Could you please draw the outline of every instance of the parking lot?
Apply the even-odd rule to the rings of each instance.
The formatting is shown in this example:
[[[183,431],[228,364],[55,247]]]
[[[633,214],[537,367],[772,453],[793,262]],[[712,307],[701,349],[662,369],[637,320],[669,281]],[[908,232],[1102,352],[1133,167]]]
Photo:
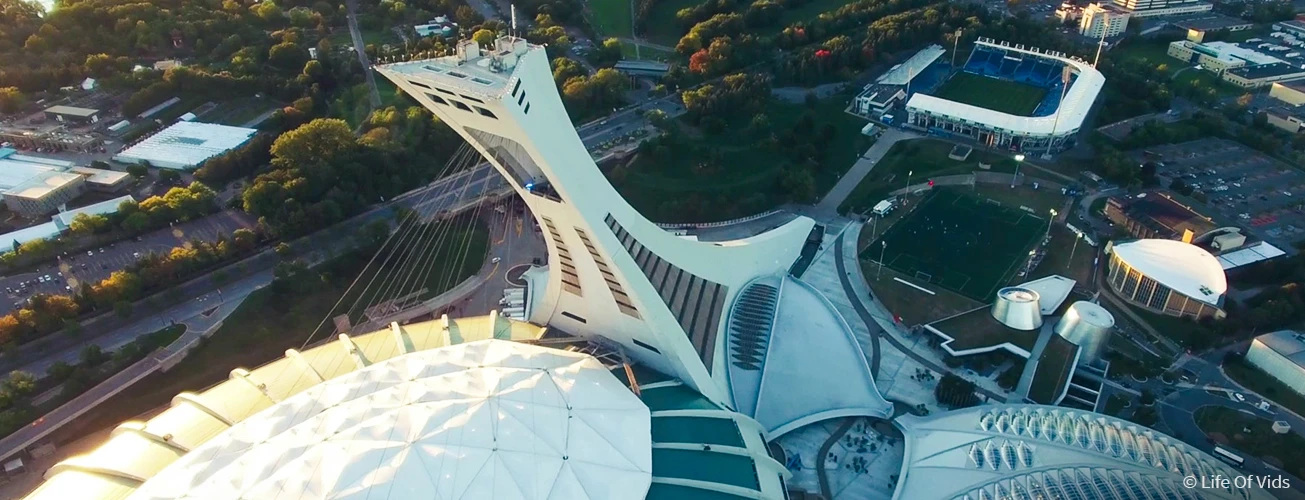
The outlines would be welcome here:
[[[1224,223],[1231,222],[1248,229],[1257,236],[1286,248],[1305,237],[1305,173],[1234,142],[1221,139],[1204,139],[1191,142],[1151,147],[1137,153],[1145,160],[1150,159],[1161,163],[1158,173],[1165,187],[1175,178],[1182,178],[1185,183],[1207,197],[1206,214]]]
[[[134,264],[138,258],[151,252],[160,253],[169,252],[172,248],[188,245],[193,240],[209,242],[216,241],[219,236],[228,236],[238,228],[254,228],[256,221],[243,212],[228,210],[205,218],[180,224],[94,249],[57,257],[57,262],[44,264],[32,272],[0,278],[0,288],[4,289],[8,300],[0,301],[0,314],[6,314],[12,311],[28,298],[38,293],[55,294],[69,294],[83,283],[97,283],[117,271]]]

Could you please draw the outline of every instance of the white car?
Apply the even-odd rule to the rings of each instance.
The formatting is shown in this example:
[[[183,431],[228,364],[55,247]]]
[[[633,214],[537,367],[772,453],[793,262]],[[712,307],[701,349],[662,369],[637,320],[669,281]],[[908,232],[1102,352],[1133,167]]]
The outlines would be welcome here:
[[[45,277],[41,276],[43,277],[38,277],[38,281],[39,283],[43,283],[46,281]]]
[[[498,257],[494,257],[491,261],[491,263],[496,264],[500,262],[502,258]]]
[[[94,252],[92,250],[88,250],[87,253],[88,256],[93,256],[94,254]]]
[[[1240,402],[1245,402],[1246,400],[1243,394],[1239,393],[1234,393],[1235,398]]]

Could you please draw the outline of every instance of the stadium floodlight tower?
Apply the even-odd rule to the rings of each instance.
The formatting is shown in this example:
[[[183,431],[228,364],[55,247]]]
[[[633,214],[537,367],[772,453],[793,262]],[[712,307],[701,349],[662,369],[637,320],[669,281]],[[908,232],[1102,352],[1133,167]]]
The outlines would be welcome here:
[[[469,141],[509,182],[535,215],[548,248],[547,272],[527,271],[526,315],[530,322],[550,325],[569,333],[618,343],[631,358],[676,376],[710,398],[729,404],[724,316],[737,293],[753,278],[786,273],[798,256],[815,223],[804,216],[751,238],[725,242],[700,242],[678,237],[644,218],[622,198],[601,173],[570,120],[555,85],[545,49],[509,35],[496,40],[492,48],[468,40],[457,43],[455,55],[377,66],[377,70]]]

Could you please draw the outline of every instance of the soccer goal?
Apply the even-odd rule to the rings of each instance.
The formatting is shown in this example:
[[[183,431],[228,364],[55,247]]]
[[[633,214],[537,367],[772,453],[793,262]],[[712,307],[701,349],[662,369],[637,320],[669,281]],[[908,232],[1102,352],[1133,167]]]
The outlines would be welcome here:
[[[932,277],[930,273],[920,271],[916,271],[915,274],[916,279],[921,280],[925,282],[932,283]]]

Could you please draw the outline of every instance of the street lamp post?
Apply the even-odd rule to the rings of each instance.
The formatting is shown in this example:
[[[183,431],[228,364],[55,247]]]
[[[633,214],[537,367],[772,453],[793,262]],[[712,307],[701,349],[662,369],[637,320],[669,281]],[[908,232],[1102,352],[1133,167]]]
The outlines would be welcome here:
[[[881,258],[879,261],[879,266],[877,270],[876,277],[876,281],[879,281],[882,271],[886,250],[886,241],[881,241]]]
[[[1083,237],[1082,233],[1076,233],[1076,237],[1068,260],[1066,266],[1068,269],[1072,264],[1072,260],[1075,253],[1078,242]]]
[[[1049,210],[1050,216],[1048,221],[1047,236],[1049,238],[1049,234],[1053,221],[1054,223],[1054,218],[1059,214],[1054,208]]]
[[[905,194],[909,196],[911,190],[910,189],[911,184],[910,181],[911,177],[913,174],[913,170],[909,171],[908,172],[908,176],[906,184]]]
[[[1013,157],[1016,162],[1016,167],[1015,172],[1012,178],[1010,187],[1013,189],[1018,178],[1019,172],[1020,167],[1025,158],[1025,154],[1017,154]]]

